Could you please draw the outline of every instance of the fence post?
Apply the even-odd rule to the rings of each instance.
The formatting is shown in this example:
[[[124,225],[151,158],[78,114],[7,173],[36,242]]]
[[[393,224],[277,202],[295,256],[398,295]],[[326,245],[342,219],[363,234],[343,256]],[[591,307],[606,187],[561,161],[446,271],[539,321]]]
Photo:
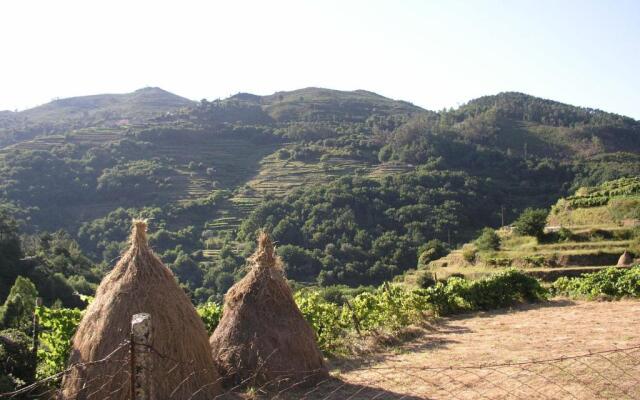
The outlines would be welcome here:
[[[131,343],[130,351],[131,371],[131,400],[149,400],[152,398],[151,393],[151,357],[152,331],[151,315],[147,313],[140,313],[132,316],[130,337]]]

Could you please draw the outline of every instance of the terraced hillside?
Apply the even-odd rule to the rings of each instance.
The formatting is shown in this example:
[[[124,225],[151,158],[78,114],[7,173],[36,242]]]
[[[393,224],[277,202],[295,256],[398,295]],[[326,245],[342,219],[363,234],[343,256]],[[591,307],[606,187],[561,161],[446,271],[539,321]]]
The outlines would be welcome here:
[[[640,256],[640,176],[607,182],[597,187],[588,187],[580,188],[575,195],[560,200],[551,208],[544,238],[517,235],[511,227],[503,227],[497,231],[500,238],[500,248],[495,251],[478,252],[476,244],[470,243],[454,250],[444,257],[428,264],[426,270],[441,278],[456,274],[472,277],[477,277],[489,274],[500,268],[514,267],[522,269],[540,278],[552,280],[560,276],[572,276],[596,271],[605,267],[616,266],[621,255],[626,251],[636,256]],[[416,273],[409,275],[408,280],[415,284]]]
[[[203,254],[207,257],[215,259],[219,252],[221,242],[217,238],[221,236],[228,236],[233,237],[242,221],[260,202],[270,198],[280,199],[298,189],[328,183],[342,176],[356,174],[378,179],[389,175],[402,173],[412,170],[413,166],[401,162],[373,163],[333,154],[329,152],[313,161],[283,160],[279,158],[279,152],[275,152],[260,160],[258,173],[250,179],[234,192],[227,202],[223,203],[214,219],[206,223],[205,228],[206,247]],[[281,149],[287,150],[291,146],[285,146]]]
[[[640,174],[637,151],[639,122],[609,113],[567,105],[517,93],[505,93],[475,100],[454,110],[434,112],[362,90],[351,92],[310,88],[264,96],[241,93],[224,100],[193,102],[155,88],[147,88],[128,95],[104,95],[60,100],[24,113],[0,113],[0,194],[3,203],[34,232],[64,229],[81,242],[83,249],[98,262],[108,263],[126,235],[127,221],[136,216],[153,218],[158,252],[170,265],[174,260],[219,261],[201,264],[203,274],[209,273],[207,291],[219,275],[224,277],[215,292],[221,294],[232,273],[236,279],[253,234],[238,229],[245,220],[250,231],[277,228],[273,218],[282,219],[280,244],[296,246],[297,255],[309,261],[309,269],[299,275],[329,282],[345,281],[348,274],[356,285],[367,272],[381,280],[415,266],[415,252],[431,239],[467,240],[475,228],[499,220],[495,205],[505,200],[507,219],[529,206],[546,206],[573,185],[599,183],[607,179]],[[546,243],[510,243],[506,236],[504,252],[488,256],[495,265],[536,252],[566,269],[592,267],[592,263],[578,260],[601,250],[596,237],[554,247]],[[322,199],[305,198],[306,205],[318,201],[328,207],[326,215],[304,222],[280,201],[271,202],[266,209],[287,209],[284,215],[246,218],[267,199],[284,199],[288,194],[310,187],[346,193],[323,192]],[[576,235],[589,236],[589,229],[602,228],[619,239],[605,238],[613,254],[628,246],[628,227],[611,225],[600,204],[577,224],[567,224]],[[359,189],[371,190],[388,209],[382,214],[365,199],[357,210],[352,202],[333,202],[363,192]],[[218,258],[222,246],[238,250]],[[296,230],[316,233],[301,240]],[[197,274],[191,278],[196,288],[201,287]],[[323,265],[324,276],[316,275],[319,263]],[[379,185],[357,177],[380,179]],[[535,265],[539,272],[552,267]],[[9,129],[18,136],[3,136]],[[330,240],[338,250],[321,241]],[[402,176],[389,181],[387,175]]]

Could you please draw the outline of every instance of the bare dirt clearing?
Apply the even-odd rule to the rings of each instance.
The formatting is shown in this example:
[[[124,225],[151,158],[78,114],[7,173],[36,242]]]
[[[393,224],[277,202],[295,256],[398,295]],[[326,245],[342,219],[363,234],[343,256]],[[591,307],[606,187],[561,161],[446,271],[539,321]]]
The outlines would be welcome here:
[[[356,360],[335,364],[337,379],[296,398],[325,399],[575,399],[640,399],[640,301],[625,300],[612,302],[578,302],[557,299],[541,305],[524,305],[513,309],[472,314],[443,319],[419,339],[406,344],[395,351],[377,355],[365,362]]]

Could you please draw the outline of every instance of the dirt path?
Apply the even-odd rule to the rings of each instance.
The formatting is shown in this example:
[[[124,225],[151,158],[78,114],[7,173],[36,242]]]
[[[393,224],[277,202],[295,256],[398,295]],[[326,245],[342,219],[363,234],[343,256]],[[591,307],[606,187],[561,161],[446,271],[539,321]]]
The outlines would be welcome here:
[[[640,399],[640,301],[627,300],[612,302],[574,302],[566,300],[555,300],[543,305],[529,305],[510,310],[481,313],[444,319],[422,337],[401,347],[398,351],[375,355],[375,361],[362,365],[342,365],[343,370],[331,390],[319,390],[305,398],[344,399],[621,399]]]

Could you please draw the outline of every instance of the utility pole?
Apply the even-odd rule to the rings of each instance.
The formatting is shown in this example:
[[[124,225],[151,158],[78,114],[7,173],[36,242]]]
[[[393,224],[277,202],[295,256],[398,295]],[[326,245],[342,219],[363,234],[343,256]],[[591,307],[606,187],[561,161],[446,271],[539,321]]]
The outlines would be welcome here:
[[[501,227],[504,227],[505,226],[504,217],[504,207],[505,209],[504,205],[501,205]]]

